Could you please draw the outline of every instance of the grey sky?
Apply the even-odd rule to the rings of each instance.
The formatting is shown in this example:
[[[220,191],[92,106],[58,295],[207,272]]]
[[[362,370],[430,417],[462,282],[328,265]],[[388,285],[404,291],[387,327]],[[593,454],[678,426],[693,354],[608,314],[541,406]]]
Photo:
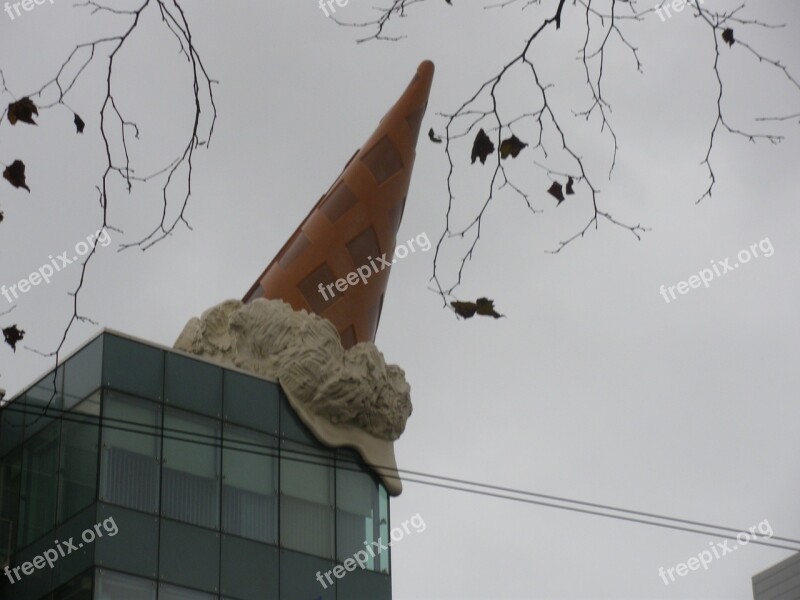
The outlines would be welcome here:
[[[568,1],[561,32],[543,37],[534,54],[561,113],[601,189],[601,206],[621,221],[653,228],[641,240],[605,222],[557,255],[544,253],[580,229],[592,213],[584,191],[555,209],[545,174],[531,166],[528,148],[509,166],[525,183],[542,214],[532,215],[517,196],[500,194],[489,210],[475,257],[468,265],[459,299],[491,296],[507,319],[457,321],[428,288],[434,252],[411,254],[393,268],[377,341],[387,360],[404,368],[411,383],[414,413],[396,449],[400,467],[745,529],[767,519],[778,536],[800,538],[798,318],[797,161],[800,137],[796,121],[766,128],[788,137],[777,147],[720,133],[712,157],[718,181],[712,197],[694,205],[708,183],[701,162],[716,113],[712,38],[686,10],[663,23],[656,16],[624,29],[641,53],[645,74],[637,75],[631,54],[615,42],[607,53],[605,88],[620,146],[614,178],[607,180],[610,140],[569,113],[586,107],[585,85],[577,55],[584,16]],[[424,2],[390,31],[409,36],[399,43],[354,43],[361,31],[336,27],[312,0],[195,2],[185,8],[197,46],[213,78],[219,117],[211,147],[196,154],[193,193],[187,215],[194,232],[183,229],[147,252],[115,250],[148,234],[161,215],[159,184],[116,190],[111,200],[112,223],[124,230],[92,261],[80,300],[81,313],[108,327],[171,346],[187,319],[229,297],[241,297],[403,90],[421,60],[432,59],[437,68],[423,132],[444,127],[437,111],[451,112],[520,47],[548,11],[510,7],[485,12],[477,2]],[[407,483],[391,512],[397,523],[419,512],[428,528],[397,543],[392,554],[395,599],[749,599],[751,576],[790,555],[787,551],[750,545],[666,586],[657,574],[707,549],[712,538]],[[67,100],[88,124],[79,137],[65,108],[42,113],[38,128],[0,126],[0,161],[26,160],[31,194],[0,184],[0,284],[13,284],[98,229],[99,209],[94,189],[103,159],[97,116],[105,66],[98,62]],[[185,135],[190,104],[186,66],[152,12],[121,59],[115,78],[122,109],[142,130],[134,155],[147,173],[174,154]],[[11,92],[20,96],[51,78],[73,45],[107,29],[111,20],[54,0],[12,19],[0,12],[0,64]],[[800,112],[800,90],[735,46],[723,49],[729,119],[740,128],[757,127],[752,117]],[[18,323],[27,333],[24,343],[45,352],[55,348],[72,307],[69,296],[81,269],[73,265],[46,284],[30,289],[0,324]],[[435,242],[445,223],[447,158],[422,134],[399,242],[424,232]],[[787,24],[787,28],[741,34],[769,57],[779,57],[800,78],[800,7],[795,0],[749,1],[749,16]],[[667,304],[658,291],[769,237],[775,251]],[[5,346],[0,352],[0,384],[13,395],[51,367],[49,361],[19,347],[15,355]],[[459,199],[453,218],[464,226],[481,200],[490,166],[469,165],[469,144],[459,146]],[[510,113],[532,102],[520,77],[505,88]],[[356,19],[375,3],[352,0],[336,16]],[[73,349],[97,330],[89,324],[76,327],[66,348]],[[442,263],[447,284],[458,269],[456,246]],[[739,3],[707,1],[705,6],[730,8]],[[0,312],[11,306],[0,296]]]

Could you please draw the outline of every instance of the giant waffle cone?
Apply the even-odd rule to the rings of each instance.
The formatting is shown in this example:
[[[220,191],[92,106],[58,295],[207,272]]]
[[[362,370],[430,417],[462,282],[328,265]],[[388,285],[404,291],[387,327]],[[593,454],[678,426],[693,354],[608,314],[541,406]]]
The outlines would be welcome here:
[[[342,173],[246,294],[244,300],[248,302],[260,297],[284,300],[296,310],[305,309],[330,320],[336,327],[345,348],[364,341],[374,342],[390,271],[378,258],[391,262],[408,190],[415,157],[415,149],[431,86],[434,69],[433,63],[426,61],[419,66],[416,74],[403,94],[381,121],[375,132],[347,164]],[[370,268],[370,274],[365,284],[360,278],[355,285],[348,284],[345,291],[329,286],[360,267]],[[326,293],[320,293],[320,283]]]

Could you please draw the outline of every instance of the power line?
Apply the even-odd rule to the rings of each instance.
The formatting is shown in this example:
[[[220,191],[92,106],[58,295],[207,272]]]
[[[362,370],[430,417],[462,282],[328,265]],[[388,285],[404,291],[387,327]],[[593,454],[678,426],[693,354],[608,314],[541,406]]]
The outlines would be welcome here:
[[[618,507],[545,494],[418,471],[378,465],[371,465],[375,469],[422,477],[435,481],[429,481],[403,476],[403,481],[439,488],[508,500],[681,531],[736,540],[736,536],[730,533],[747,533],[746,530]],[[305,452],[298,450],[279,450],[278,446],[238,440],[224,440],[216,436],[163,426],[163,422],[155,426],[129,420],[88,414],[50,407],[41,415],[70,422],[89,424],[105,428],[229,450],[319,466],[331,467],[331,461],[336,468],[363,473],[362,462],[341,456],[331,457],[320,456],[319,452]],[[795,551],[800,549],[753,538],[749,543]],[[276,434],[255,431],[239,425],[227,423],[232,427],[243,428],[252,433],[264,437],[279,438]],[[772,535],[769,539],[800,545],[800,540]],[[26,407],[17,408],[11,403],[2,408],[6,410],[27,415]],[[314,450],[313,445],[301,441],[285,440]],[[189,414],[198,416],[224,424],[213,418],[186,411]],[[109,424],[108,422],[134,426],[129,428]],[[677,525],[650,520],[652,519],[682,524]],[[702,531],[696,527],[719,530],[715,531]],[[339,463],[349,464],[357,468],[347,468]],[[603,511],[611,511],[624,514],[611,514]],[[256,449],[245,449],[240,446],[249,446]],[[576,505],[568,506],[554,502]],[[681,525],[694,525],[694,528]],[[303,459],[296,456],[311,457]],[[295,456],[286,456],[287,452]]]

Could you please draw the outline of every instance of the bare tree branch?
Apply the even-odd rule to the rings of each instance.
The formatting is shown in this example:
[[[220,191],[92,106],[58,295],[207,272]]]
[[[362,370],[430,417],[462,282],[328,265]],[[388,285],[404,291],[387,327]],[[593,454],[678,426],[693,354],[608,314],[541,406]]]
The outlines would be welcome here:
[[[484,9],[503,9],[515,7],[522,11],[532,8],[539,11],[548,11],[524,42],[520,52],[502,65],[453,111],[437,113],[445,120],[444,150],[448,160],[446,181],[448,194],[444,228],[436,246],[431,280],[446,307],[448,298],[461,283],[467,262],[473,257],[489,207],[500,191],[506,189],[523,200],[533,214],[544,212],[534,204],[541,191],[534,195],[512,180],[498,151],[481,204],[465,227],[455,227],[453,210],[456,199],[454,180],[457,169],[454,157],[455,145],[480,129],[494,133],[494,142],[498,148],[504,136],[514,134],[513,125],[532,124],[535,139],[528,150],[542,156],[532,162],[553,182],[559,177],[572,178],[592,204],[586,224],[573,235],[561,241],[549,253],[557,253],[603,221],[630,232],[637,240],[648,229],[640,224],[632,225],[615,218],[599,204],[598,196],[600,190],[590,174],[587,162],[577,151],[573,134],[566,129],[564,117],[551,94],[554,83],[542,81],[536,58],[547,54],[541,34],[546,30],[558,31],[564,19],[582,10],[582,43],[577,53],[582,64],[590,103],[585,108],[571,111],[572,115],[597,124],[601,136],[608,136],[612,149],[608,174],[610,179],[616,165],[619,148],[618,138],[611,119],[612,108],[604,96],[604,75],[608,67],[607,52],[614,41],[628,53],[637,72],[644,73],[640,50],[630,40],[628,28],[660,13],[670,1],[661,0],[654,6],[639,9],[639,0],[496,0],[485,5]],[[800,85],[784,64],[761,53],[741,35],[752,28],[774,30],[785,26],[743,17],[744,3],[729,11],[718,12],[704,7],[699,3],[686,3],[693,15],[707,26],[710,37],[707,46],[715,52],[711,69],[717,89],[715,116],[709,129],[709,143],[701,164],[708,172],[709,184],[697,202],[712,194],[716,181],[712,160],[714,145],[721,129],[752,142],[767,141],[777,145],[783,136],[761,131],[749,131],[733,124],[725,114],[725,85],[719,64],[725,59],[741,59],[738,47],[759,62],[779,71],[787,82],[800,93]],[[377,18],[355,23],[336,21],[339,25],[367,29],[370,33],[356,41],[384,40],[397,41],[404,37],[390,33],[391,24],[398,19],[408,17],[408,10],[427,0],[388,0],[385,7],[376,7]],[[503,95],[502,83],[520,67],[526,69],[535,89],[534,97],[526,102],[536,107],[521,114],[508,116],[498,108],[498,95]],[[469,240],[452,285],[444,285],[441,279],[444,244],[454,238]],[[728,50],[719,45],[724,32],[737,27],[736,40]],[[760,117],[757,121],[787,121],[800,118],[800,112],[784,116]],[[566,157],[571,167],[556,169],[553,162],[557,153]],[[560,143],[558,148],[547,148],[544,140],[554,138]],[[535,43],[540,46],[536,53],[531,50]]]
[[[161,177],[165,179],[162,188],[162,217],[152,232],[137,242],[121,245],[120,250],[131,247],[147,250],[172,233],[181,222],[191,229],[185,215],[192,188],[194,150],[211,142],[217,114],[212,87],[216,81],[210,77],[196,48],[181,0],[142,0],[136,9],[113,8],[92,0],[88,0],[75,6],[92,9],[90,14],[105,13],[119,17],[124,23],[121,33],[99,38],[76,45],[61,65],[54,77],[47,81],[38,89],[25,96],[40,99],[53,88],[58,92],[55,101],[37,106],[40,111],[63,106],[73,112],[66,103],[67,97],[89,65],[96,60],[106,60],[104,92],[105,96],[99,113],[101,134],[105,151],[105,166],[97,188],[101,210],[100,227],[120,231],[109,222],[108,211],[111,196],[110,186],[112,177],[121,177],[130,193],[135,182],[146,182]],[[135,175],[129,151],[131,139],[139,140],[140,132],[137,124],[125,118],[118,105],[112,80],[119,57],[134,34],[141,29],[141,17],[147,9],[160,11],[161,21],[177,40],[180,53],[185,57],[192,71],[192,92],[194,100],[194,116],[191,132],[180,153],[165,166],[144,177]],[[55,360],[54,379],[54,392],[42,414],[46,412],[56,394],[56,374],[64,346],[74,325],[80,322],[96,323],[79,311],[79,296],[86,280],[88,267],[97,250],[94,244],[83,259],[78,283],[70,294],[72,298],[72,314],[55,349],[51,352],[42,352],[26,346],[27,349]],[[178,199],[180,210],[174,219],[167,220],[168,207],[175,202],[172,191],[179,171],[186,166],[186,191]],[[208,124],[203,130],[201,115],[208,110],[211,115]],[[6,86],[5,78],[0,71],[3,92],[15,97]],[[122,149],[120,158],[111,148],[116,144]],[[6,108],[0,115],[0,124],[8,112]]]

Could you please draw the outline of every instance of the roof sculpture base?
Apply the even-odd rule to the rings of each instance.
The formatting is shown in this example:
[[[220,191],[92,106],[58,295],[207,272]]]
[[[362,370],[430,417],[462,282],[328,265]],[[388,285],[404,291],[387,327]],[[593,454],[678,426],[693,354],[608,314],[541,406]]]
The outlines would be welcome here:
[[[393,443],[402,433],[412,410],[409,387],[402,369],[385,363],[383,356],[372,343],[361,343],[347,350],[342,347],[337,332],[330,321],[304,311],[295,311],[283,301],[260,299],[246,305],[237,300],[228,300],[208,310],[200,317],[189,321],[175,343],[175,348],[276,380],[280,383],[296,413],[320,442],[332,447],[346,446],[355,449],[380,477],[390,494],[399,495],[403,488],[397,472]]]

